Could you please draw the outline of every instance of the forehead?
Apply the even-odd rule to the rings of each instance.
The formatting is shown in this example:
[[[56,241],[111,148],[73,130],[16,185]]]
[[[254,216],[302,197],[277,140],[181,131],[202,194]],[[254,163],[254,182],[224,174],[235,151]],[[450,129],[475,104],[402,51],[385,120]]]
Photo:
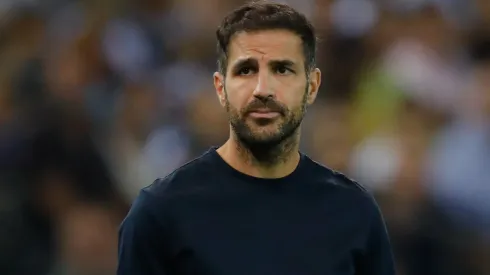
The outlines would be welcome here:
[[[298,62],[304,60],[302,41],[300,37],[294,33],[286,30],[263,30],[265,31],[243,32],[235,34],[230,42],[229,49],[229,61],[233,62],[238,59],[248,58],[267,59],[265,60],[276,59],[286,59]]]

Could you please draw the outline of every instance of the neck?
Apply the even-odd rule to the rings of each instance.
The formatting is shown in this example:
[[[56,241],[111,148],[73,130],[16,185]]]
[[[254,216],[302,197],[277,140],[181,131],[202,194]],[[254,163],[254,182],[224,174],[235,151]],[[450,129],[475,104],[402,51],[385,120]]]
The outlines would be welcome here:
[[[269,154],[273,155],[272,158],[265,162],[256,157],[255,153],[253,151],[242,144],[232,135],[224,145],[217,149],[218,154],[231,166],[235,169],[245,174],[260,178],[282,178],[292,173],[296,168],[300,160],[299,149],[299,134],[295,134],[274,148],[270,148],[265,152],[259,152],[263,155]]]

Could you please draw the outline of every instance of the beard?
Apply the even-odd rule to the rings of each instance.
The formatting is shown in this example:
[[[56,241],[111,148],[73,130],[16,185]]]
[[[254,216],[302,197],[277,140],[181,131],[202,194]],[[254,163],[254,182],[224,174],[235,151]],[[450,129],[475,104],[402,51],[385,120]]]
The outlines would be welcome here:
[[[226,96],[226,109],[229,115],[229,122],[238,142],[238,149],[252,160],[257,162],[263,165],[270,166],[284,160],[297,145],[297,135],[304,116],[306,112],[307,98],[307,88],[300,104],[298,108],[291,110],[271,98],[263,99],[256,99],[244,108],[239,110],[231,106]],[[247,115],[252,111],[259,108],[266,108],[280,114],[279,118],[271,119],[259,119],[249,122]]]

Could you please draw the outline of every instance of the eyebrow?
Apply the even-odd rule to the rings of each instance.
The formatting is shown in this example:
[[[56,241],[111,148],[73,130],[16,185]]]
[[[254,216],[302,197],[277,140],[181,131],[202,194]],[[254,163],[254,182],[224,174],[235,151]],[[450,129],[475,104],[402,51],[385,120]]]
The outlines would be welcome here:
[[[270,65],[274,67],[283,66],[287,67],[291,67],[295,65],[296,63],[291,60],[285,59],[281,60],[273,60],[269,62]]]
[[[234,63],[233,67],[234,69],[241,68],[247,66],[258,66],[258,61],[254,58],[242,58],[244,59],[240,59]]]
[[[234,63],[233,67],[234,69],[239,68],[246,66],[258,66],[258,63],[257,59],[253,58],[243,58],[245,59],[240,59]],[[273,60],[269,61],[269,66],[272,67],[282,66],[291,67],[297,64],[293,61],[288,59],[281,59],[279,60]]]

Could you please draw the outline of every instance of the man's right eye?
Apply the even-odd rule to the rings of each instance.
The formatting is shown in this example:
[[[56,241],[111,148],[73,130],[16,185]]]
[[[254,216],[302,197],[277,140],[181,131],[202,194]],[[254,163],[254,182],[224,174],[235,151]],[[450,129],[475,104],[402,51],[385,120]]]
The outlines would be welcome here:
[[[253,70],[250,68],[243,68],[238,71],[238,75],[249,75],[253,73]]]

